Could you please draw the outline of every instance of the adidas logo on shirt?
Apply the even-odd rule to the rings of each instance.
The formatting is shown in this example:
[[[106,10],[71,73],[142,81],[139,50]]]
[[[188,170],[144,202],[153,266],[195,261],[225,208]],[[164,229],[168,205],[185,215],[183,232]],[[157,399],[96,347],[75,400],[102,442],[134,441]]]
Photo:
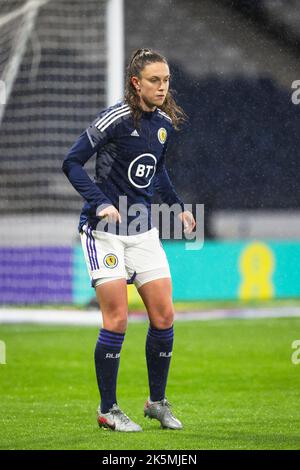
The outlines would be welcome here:
[[[134,130],[131,134],[131,136],[134,136],[139,137],[139,135],[137,131],[138,130]]]

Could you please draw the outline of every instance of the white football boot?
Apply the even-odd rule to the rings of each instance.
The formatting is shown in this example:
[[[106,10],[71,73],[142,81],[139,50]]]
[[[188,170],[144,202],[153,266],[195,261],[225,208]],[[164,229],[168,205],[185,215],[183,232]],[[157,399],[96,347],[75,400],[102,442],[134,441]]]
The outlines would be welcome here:
[[[110,429],[114,431],[129,432],[138,432],[143,430],[139,425],[135,423],[121,410],[117,404],[114,404],[110,410],[106,413],[102,413],[99,405],[97,412],[97,420],[99,427],[103,427],[105,429]]]
[[[175,417],[171,411],[170,407],[171,407],[170,403],[165,398],[162,400],[152,402],[149,398],[147,401],[144,408],[144,416],[153,419],[157,419],[161,423],[161,427],[167,429],[179,430],[183,428],[182,423]]]

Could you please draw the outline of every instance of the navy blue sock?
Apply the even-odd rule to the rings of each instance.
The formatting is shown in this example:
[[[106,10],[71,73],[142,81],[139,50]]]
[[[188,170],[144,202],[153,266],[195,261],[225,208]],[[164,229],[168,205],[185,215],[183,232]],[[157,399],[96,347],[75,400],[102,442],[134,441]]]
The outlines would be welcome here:
[[[95,366],[98,385],[101,398],[101,413],[107,413],[114,403],[117,403],[116,394],[117,378],[120,360],[120,353],[125,334],[112,332],[105,329],[101,329],[96,345],[95,352]]]
[[[172,352],[174,335],[173,326],[167,329],[156,329],[150,326],[149,327],[146,342],[146,356],[148,372],[148,377],[150,393],[150,399],[153,401],[159,401],[165,398],[165,392]]]

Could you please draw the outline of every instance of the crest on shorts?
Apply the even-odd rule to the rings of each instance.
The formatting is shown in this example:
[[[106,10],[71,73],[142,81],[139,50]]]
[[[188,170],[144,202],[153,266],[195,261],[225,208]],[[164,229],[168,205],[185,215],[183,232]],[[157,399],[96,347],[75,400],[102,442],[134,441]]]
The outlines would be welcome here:
[[[116,255],[110,253],[106,255],[103,260],[104,264],[107,268],[112,268],[116,267],[118,263],[118,259]]]
[[[166,142],[167,136],[167,132],[165,128],[161,127],[158,131],[157,136],[158,134],[158,139],[161,144],[164,144]]]

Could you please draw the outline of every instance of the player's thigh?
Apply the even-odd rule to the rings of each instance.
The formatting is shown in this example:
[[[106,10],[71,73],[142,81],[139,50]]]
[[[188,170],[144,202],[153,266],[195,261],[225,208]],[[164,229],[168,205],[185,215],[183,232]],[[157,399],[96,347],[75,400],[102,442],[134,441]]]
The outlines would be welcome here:
[[[174,319],[174,308],[172,298],[172,283],[171,278],[165,277],[167,278],[159,278],[145,283],[137,289],[146,307],[150,322],[153,327],[160,329],[170,328],[172,326]]]
[[[95,289],[98,302],[102,313],[103,321],[103,327],[108,330],[121,333],[125,333],[127,326],[128,308],[127,285],[126,280],[124,277],[123,279],[107,280],[104,283],[97,285]]]

